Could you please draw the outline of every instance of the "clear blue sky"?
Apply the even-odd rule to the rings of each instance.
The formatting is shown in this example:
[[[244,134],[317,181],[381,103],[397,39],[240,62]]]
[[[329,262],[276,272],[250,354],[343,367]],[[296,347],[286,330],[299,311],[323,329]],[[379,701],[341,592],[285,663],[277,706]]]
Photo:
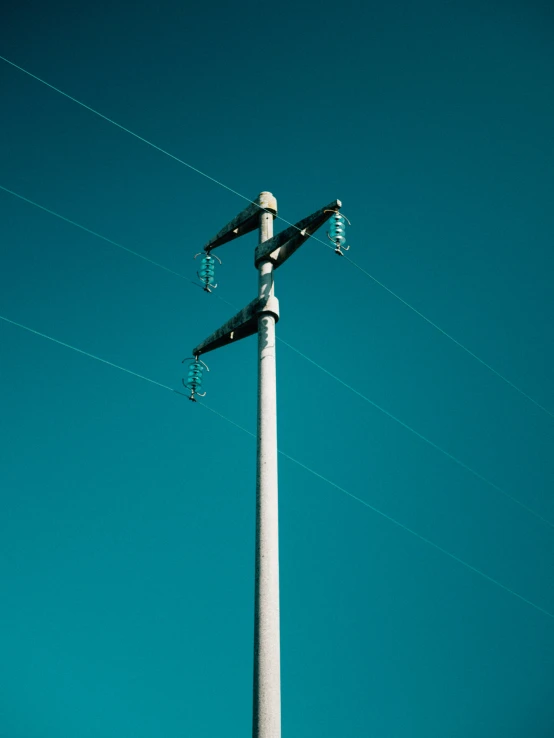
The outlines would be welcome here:
[[[15,3],[1,12],[0,54],[253,199],[262,189],[275,193],[282,217],[294,222],[337,197],[350,221],[351,258],[553,413],[554,15],[550,2],[516,2],[330,3]],[[255,442],[237,428],[170,392],[1,321],[0,736],[7,738],[240,738],[251,733]],[[281,457],[280,488],[283,737],[288,738],[549,738],[554,732],[554,619]],[[312,240],[276,275],[282,315],[278,335],[549,521],[554,521],[554,420],[333,252]],[[554,615],[554,529],[449,459],[280,343],[278,350],[279,444],[284,452]],[[1,61],[0,184],[193,279],[193,254],[244,205],[241,199],[107,123]],[[0,190],[0,315],[171,387],[180,387],[182,357],[233,313],[230,307],[183,281]],[[208,356],[207,403],[252,432],[255,428],[256,343],[252,338]],[[218,294],[240,307],[255,296],[254,234],[222,249]]]

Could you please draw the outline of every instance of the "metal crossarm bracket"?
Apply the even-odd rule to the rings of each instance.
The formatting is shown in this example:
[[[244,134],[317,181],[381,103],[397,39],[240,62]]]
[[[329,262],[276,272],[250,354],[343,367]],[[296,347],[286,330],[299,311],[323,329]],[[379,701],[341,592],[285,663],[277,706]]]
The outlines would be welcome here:
[[[279,304],[277,298],[273,297],[263,298],[258,297],[196,347],[192,352],[195,357],[254,334],[258,332],[258,318],[260,314],[269,313],[275,317],[276,323],[279,319]]]
[[[258,197],[214,236],[204,247],[204,251],[209,251],[258,228],[260,212],[264,210],[277,215],[277,202],[275,197],[269,192],[262,192]]]
[[[329,204],[268,240],[260,244],[255,251],[255,265],[257,269],[263,261],[272,261],[275,270],[286,261],[300,246],[332,216],[334,211],[338,210],[342,205],[341,200],[335,200]]]

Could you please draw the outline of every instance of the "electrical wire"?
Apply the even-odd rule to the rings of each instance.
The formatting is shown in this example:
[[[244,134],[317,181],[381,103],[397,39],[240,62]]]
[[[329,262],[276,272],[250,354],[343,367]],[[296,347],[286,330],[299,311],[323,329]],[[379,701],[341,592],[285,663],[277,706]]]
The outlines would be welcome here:
[[[150,383],[174,392],[173,388],[158,382],[100,357],[73,346],[46,334],[0,315],[0,319],[10,324],[62,346],[112,367]]]
[[[151,147],[248,202],[252,203],[251,199],[182,159],[174,155],[145,138],[53,85],[5,57],[0,55],[1,60],[68,99]],[[554,413],[549,410],[486,362],[413,306],[344,254],[349,263],[424,320],[478,362],[545,413],[554,418]],[[313,234],[309,237],[334,251],[333,246]],[[288,225],[295,227],[300,230],[296,225],[277,215],[276,217]]]
[[[552,528],[554,528],[554,524],[534,510],[507,492],[502,488],[437,444],[372,400],[321,365],[281,338],[280,340],[283,344],[346,388],[423,441],[483,482],[503,495]]]
[[[277,337],[278,341],[329,376],[353,393],[394,421],[481,481],[497,491],[550,527],[554,528],[554,524],[535,510],[531,508],[461,460],[379,405],[358,390],[353,387],[282,338]],[[60,214],[16,193],[0,184],[0,189],[66,222],[79,228],[88,233],[97,237],[170,273],[196,286],[203,287],[200,284],[175,271],[136,252]],[[238,307],[215,292],[215,298],[238,311]]]
[[[137,139],[174,160],[224,188],[234,194],[250,203],[250,199],[197,168],[143,137],[98,111],[41,78],[6,58],[0,55],[0,59],[15,68],[82,107]]]
[[[495,579],[481,570],[474,566],[387,514],[301,462],[297,459],[278,449],[279,454],[319,479],[327,483],[342,493],[361,504],[421,541],[427,544],[508,593],[552,619],[554,619],[554,614]],[[183,396],[182,393],[164,384],[71,345],[67,343],[1,315],[0,320],[69,349],[157,386],[176,394]],[[255,434],[203,402],[196,402],[202,407],[255,439]]]
[[[434,542],[418,533],[414,530],[364,500],[353,494],[341,486],[307,466],[298,460],[279,450],[280,454],[305,470],[371,510],[408,533],[439,551],[475,573],[526,603],[554,619],[554,615],[500,582]]]
[[[430,325],[485,367],[536,406],[550,416],[554,418],[554,413],[553,413],[496,370],[477,355],[431,320],[409,303],[377,279],[366,270],[352,260],[349,256],[345,254],[345,259],[355,268],[370,279],[403,304]]]
[[[181,273],[170,268],[101,234],[66,217],[4,186],[0,185],[0,190],[4,191],[21,200],[84,231],[85,232],[113,245],[179,278],[204,290],[203,285],[196,281],[189,278]],[[217,298],[232,308],[236,309],[234,305],[216,293]]]
[[[201,284],[192,280],[178,272],[171,269],[166,266],[147,257],[119,243],[68,218],[40,204],[29,199],[6,187],[0,185],[1,190],[58,218],[78,228],[123,250],[145,261],[190,283],[202,288]]]

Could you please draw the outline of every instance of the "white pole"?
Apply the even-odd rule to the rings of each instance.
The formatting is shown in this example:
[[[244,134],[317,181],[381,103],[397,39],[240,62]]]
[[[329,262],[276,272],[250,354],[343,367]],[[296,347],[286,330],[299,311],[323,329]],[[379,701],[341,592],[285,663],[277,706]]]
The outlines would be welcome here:
[[[276,406],[275,317],[269,313],[262,313],[259,318],[258,329],[259,364],[258,369],[258,418],[256,534],[254,668],[253,711],[253,738],[281,738],[280,679],[280,624],[279,601],[278,522],[277,441]],[[273,297],[273,264],[268,261],[259,266],[259,297]],[[260,244],[273,236],[273,213],[262,212],[260,216],[259,240]]]

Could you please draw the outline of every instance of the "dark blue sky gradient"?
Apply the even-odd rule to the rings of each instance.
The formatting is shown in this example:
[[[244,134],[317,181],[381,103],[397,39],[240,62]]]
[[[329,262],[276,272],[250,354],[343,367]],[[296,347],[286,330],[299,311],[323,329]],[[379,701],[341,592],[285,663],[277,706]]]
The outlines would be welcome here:
[[[547,2],[334,4],[20,3],[1,11],[0,54],[249,197],[272,190],[282,216],[293,223],[338,196],[350,218],[351,258],[553,413],[554,61],[554,12]],[[0,321],[1,358],[0,495],[0,735],[9,738],[237,738],[251,733],[255,440],[186,399]],[[549,738],[554,732],[554,620],[486,580],[282,457],[280,477],[283,738],[355,738]],[[554,523],[554,420],[331,251],[311,240],[276,275],[276,290],[282,306],[279,336],[545,518]],[[554,615],[554,529],[464,470],[280,343],[278,347],[279,444],[283,451]],[[194,279],[194,253],[245,205],[240,198],[152,149],[1,61],[0,184]],[[233,313],[221,300],[0,190],[0,314],[170,387],[180,388],[181,359]],[[256,342],[252,338],[207,356],[209,405],[251,431],[255,429]],[[218,294],[240,307],[254,297],[253,234],[221,249]]]

